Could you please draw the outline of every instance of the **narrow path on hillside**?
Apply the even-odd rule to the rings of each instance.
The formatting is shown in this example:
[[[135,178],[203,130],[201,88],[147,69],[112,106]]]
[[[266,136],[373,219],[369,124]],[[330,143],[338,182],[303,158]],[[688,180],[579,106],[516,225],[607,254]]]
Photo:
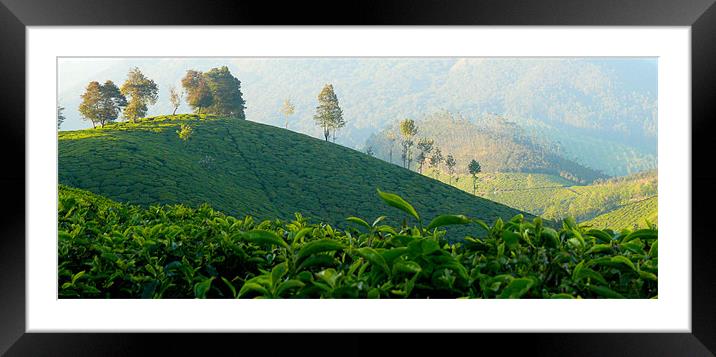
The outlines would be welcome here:
[[[227,134],[234,146],[237,154],[242,161],[246,163],[246,167],[249,171],[255,178],[259,185],[260,185],[265,197],[271,206],[274,212],[274,214],[278,214],[278,209],[274,200],[267,194],[268,190],[264,183],[260,178],[257,172],[254,170],[253,165],[243,154],[240,149],[240,147],[236,139],[230,131],[229,127],[225,127]]]

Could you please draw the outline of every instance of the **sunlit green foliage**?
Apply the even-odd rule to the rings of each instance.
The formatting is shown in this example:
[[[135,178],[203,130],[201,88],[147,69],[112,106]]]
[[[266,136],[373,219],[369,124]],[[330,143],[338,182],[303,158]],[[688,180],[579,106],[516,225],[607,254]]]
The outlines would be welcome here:
[[[477,197],[440,182],[374,158],[360,152],[280,128],[242,120],[232,120],[193,114],[179,114],[140,119],[137,123],[123,122],[110,124],[104,128],[79,131],[64,131],[59,134],[59,182],[103,195],[115,200],[148,206],[152,204],[184,204],[195,206],[205,203],[228,214],[240,216],[249,214],[261,219],[291,219],[296,211],[343,229],[346,225],[344,218],[359,212],[369,216],[384,215],[383,204],[376,195],[365,195],[376,187],[408,197],[418,210],[429,216],[447,212],[483,217],[488,220],[508,219],[521,211]],[[190,140],[184,142],[176,135],[182,123],[193,128]],[[386,219],[391,224],[401,224],[400,218],[393,216]],[[454,231],[456,238],[465,233],[461,228]]]
[[[584,223],[591,225],[596,228],[604,228],[606,227],[616,229],[634,229],[634,227],[639,227],[646,228],[650,224],[658,224],[658,197],[654,196],[643,200],[627,204],[613,211],[601,215]]]
[[[193,131],[192,127],[189,125],[185,124],[181,124],[179,130],[177,130],[177,133],[180,139],[184,141],[187,141],[190,137]]]
[[[578,185],[558,176],[534,173],[484,173],[479,175],[477,195],[552,220],[557,220],[571,215],[580,221],[590,220],[597,216],[647,199],[656,197],[658,189],[658,178],[655,170],[625,177],[599,181],[590,185]],[[452,181],[454,186],[468,192],[473,192],[472,177],[468,175],[463,175]],[[649,217],[649,209],[644,217],[625,221],[626,223],[635,222],[644,225],[643,218]],[[618,229],[624,228],[618,219],[613,226],[609,224],[609,228]],[[653,206],[654,215],[657,207]]]
[[[412,217],[412,224],[396,226],[386,224],[383,216],[368,220],[353,216],[346,218],[352,225],[343,231],[325,223],[313,222],[298,214],[291,221],[269,220],[260,222],[249,217],[239,218],[225,215],[205,205],[193,209],[180,205],[142,207],[116,203],[82,190],[60,186],[58,211],[59,223],[59,298],[477,298],[652,298],[657,296],[658,251],[656,229],[618,232],[580,228],[573,220],[567,220],[559,230],[545,227],[539,218],[529,221],[518,215],[507,221],[498,219],[491,227],[479,220],[461,215],[437,215],[423,228],[422,216],[403,198],[388,192],[380,192],[386,213]],[[471,233],[461,242],[450,245],[444,236],[457,225],[468,228]]]

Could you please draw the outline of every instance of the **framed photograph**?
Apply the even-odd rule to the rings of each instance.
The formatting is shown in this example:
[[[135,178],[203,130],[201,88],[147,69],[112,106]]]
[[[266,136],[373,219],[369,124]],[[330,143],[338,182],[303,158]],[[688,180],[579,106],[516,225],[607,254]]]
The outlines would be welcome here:
[[[256,336],[225,334],[240,332],[338,332],[329,342],[344,350],[369,352],[376,343],[402,353],[421,344],[421,336],[366,335],[371,332],[469,332],[471,344],[501,343],[515,353],[622,355],[712,355],[716,347],[712,243],[707,234],[709,185],[714,179],[708,169],[710,119],[716,75],[712,66],[716,19],[713,2],[634,1],[615,7],[552,1],[539,4],[419,3],[349,4],[340,22],[314,12],[321,4],[289,5],[279,13],[269,5],[247,4],[129,3],[124,4],[1,0],[3,99],[7,111],[5,153],[25,153],[7,161],[3,182],[9,188],[0,259],[3,289],[1,350],[11,355],[149,354],[220,348],[221,343],[252,343]],[[269,343],[271,350],[293,351],[292,344]]]

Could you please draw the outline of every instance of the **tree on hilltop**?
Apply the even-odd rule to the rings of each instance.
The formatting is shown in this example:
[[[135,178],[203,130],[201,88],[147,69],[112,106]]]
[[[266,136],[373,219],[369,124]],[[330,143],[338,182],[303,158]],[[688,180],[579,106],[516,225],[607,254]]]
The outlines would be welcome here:
[[[397,139],[397,137],[394,130],[390,129],[386,134],[386,139],[388,140],[389,146],[389,161],[392,165],[393,161],[393,150],[395,142]]]
[[[238,78],[232,75],[227,66],[221,66],[223,67],[213,68],[203,74],[212,96],[213,100],[211,104],[207,107],[209,113],[232,118],[245,120],[245,102],[242,95],[241,88],[241,83]]]
[[[432,168],[432,169],[435,174],[435,178],[439,180],[440,170],[440,164],[443,162],[444,158],[442,154],[440,147],[436,147],[433,151],[433,152],[429,160],[429,167]]]
[[[79,111],[83,118],[92,122],[93,128],[98,125],[103,126],[108,123],[116,120],[121,111],[127,104],[126,97],[122,94],[117,86],[110,80],[102,84],[96,81],[90,82],[81,96],[82,100],[79,107]]]
[[[179,91],[176,87],[172,87],[170,90],[170,97],[169,97],[171,105],[172,105],[173,111],[172,115],[175,115],[178,108],[181,104],[182,98],[184,94],[184,93]]]
[[[149,79],[140,71],[137,66],[129,71],[127,79],[123,84],[120,90],[123,96],[130,98],[124,110],[123,115],[126,119],[132,122],[139,118],[146,116],[148,109],[148,105],[155,105],[158,98],[158,89],[156,84],[153,80]]]
[[[425,161],[428,157],[428,155],[432,152],[434,144],[434,140],[426,138],[419,139],[417,144],[418,154],[416,157],[416,161],[418,165],[418,172],[422,174],[422,169]]]
[[[203,73],[195,70],[187,70],[186,76],[182,78],[181,82],[186,94],[186,99],[187,103],[197,114],[201,114],[203,110],[213,104],[213,97],[211,91],[207,82],[203,75]]]
[[[477,185],[477,174],[481,172],[481,165],[474,159],[469,163],[468,168],[468,172],[472,175],[473,183],[473,195],[477,194],[476,193]]]
[[[288,123],[290,115],[291,117],[295,112],[295,107],[291,101],[289,100],[291,99],[286,99],[283,104],[281,111],[285,118],[285,126],[286,130],[288,127]]]
[[[314,115],[314,120],[318,126],[322,128],[325,140],[327,141],[333,131],[333,139],[335,143],[335,131],[345,125],[342,115],[342,111],[339,105],[338,100],[333,88],[332,84],[326,84],[319,94],[318,99],[319,104],[316,108],[316,112]]]
[[[410,165],[412,160],[412,153],[411,149],[414,144],[413,138],[417,135],[418,129],[416,124],[414,120],[406,118],[400,122],[400,131],[402,139],[402,146],[403,150],[402,154],[403,164],[404,167],[410,169]]]
[[[452,179],[455,173],[455,167],[457,163],[455,159],[452,154],[448,154],[445,160],[445,166],[446,166],[449,177],[449,184],[452,184]]]

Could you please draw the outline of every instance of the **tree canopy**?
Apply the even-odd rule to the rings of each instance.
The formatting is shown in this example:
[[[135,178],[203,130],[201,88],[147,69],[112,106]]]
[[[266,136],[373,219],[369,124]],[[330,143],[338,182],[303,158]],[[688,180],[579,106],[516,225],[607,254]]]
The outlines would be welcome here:
[[[203,110],[213,104],[213,97],[209,86],[202,72],[191,70],[187,70],[186,76],[182,78],[181,82],[186,94],[186,99],[187,103],[196,113],[201,114]]]
[[[90,82],[86,88],[85,92],[81,95],[82,101],[79,107],[79,112],[85,120],[90,120],[95,128],[98,123],[101,126],[116,120],[120,112],[127,104],[126,98],[112,81],[108,80],[103,85],[96,81]]]
[[[223,67],[213,68],[206,72],[202,72],[194,70],[188,70],[181,82],[186,94],[186,101],[193,109],[197,113],[201,114],[202,112],[240,119],[245,119],[245,103],[241,90],[241,83],[237,78],[232,75],[227,66],[221,66]]]
[[[472,175],[473,181],[473,196],[476,192],[477,186],[477,174],[481,172],[481,166],[479,162],[474,159],[472,160],[471,160],[468,166],[468,172]]]
[[[326,84],[319,94],[318,97],[318,105],[316,108],[316,112],[314,115],[314,119],[317,125],[322,128],[325,139],[327,142],[332,132],[333,133],[335,142],[335,131],[343,127],[345,124],[340,106],[332,84]]]
[[[221,66],[223,67],[213,68],[203,74],[212,96],[213,100],[212,104],[208,106],[208,112],[214,114],[239,119],[245,119],[245,102],[242,96],[241,87],[241,83],[237,78],[232,75],[227,66]]]
[[[403,150],[402,154],[403,164],[404,167],[409,169],[412,159],[412,155],[411,148],[414,143],[413,139],[418,132],[417,126],[414,120],[406,118],[400,122],[400,131],[402,139],[403,139],[402,144]]]
[[[281,112],[285,117],[285,128],[288,128],[288,118],[295,113],[295,107],[291,101],[289,100],[291,99],[286,99],[283,104],[282,109],[281,107]]]
[[[146,116],[148,109],[148,105],[152,105],[156,104],[158,97],[158,91],[157,84],[152,80],[148,78],[136,67],[130,70],[127,78],[120,89],[122,94],[130,98],[123,114],[126,119],[133,122],[137,119]]]

